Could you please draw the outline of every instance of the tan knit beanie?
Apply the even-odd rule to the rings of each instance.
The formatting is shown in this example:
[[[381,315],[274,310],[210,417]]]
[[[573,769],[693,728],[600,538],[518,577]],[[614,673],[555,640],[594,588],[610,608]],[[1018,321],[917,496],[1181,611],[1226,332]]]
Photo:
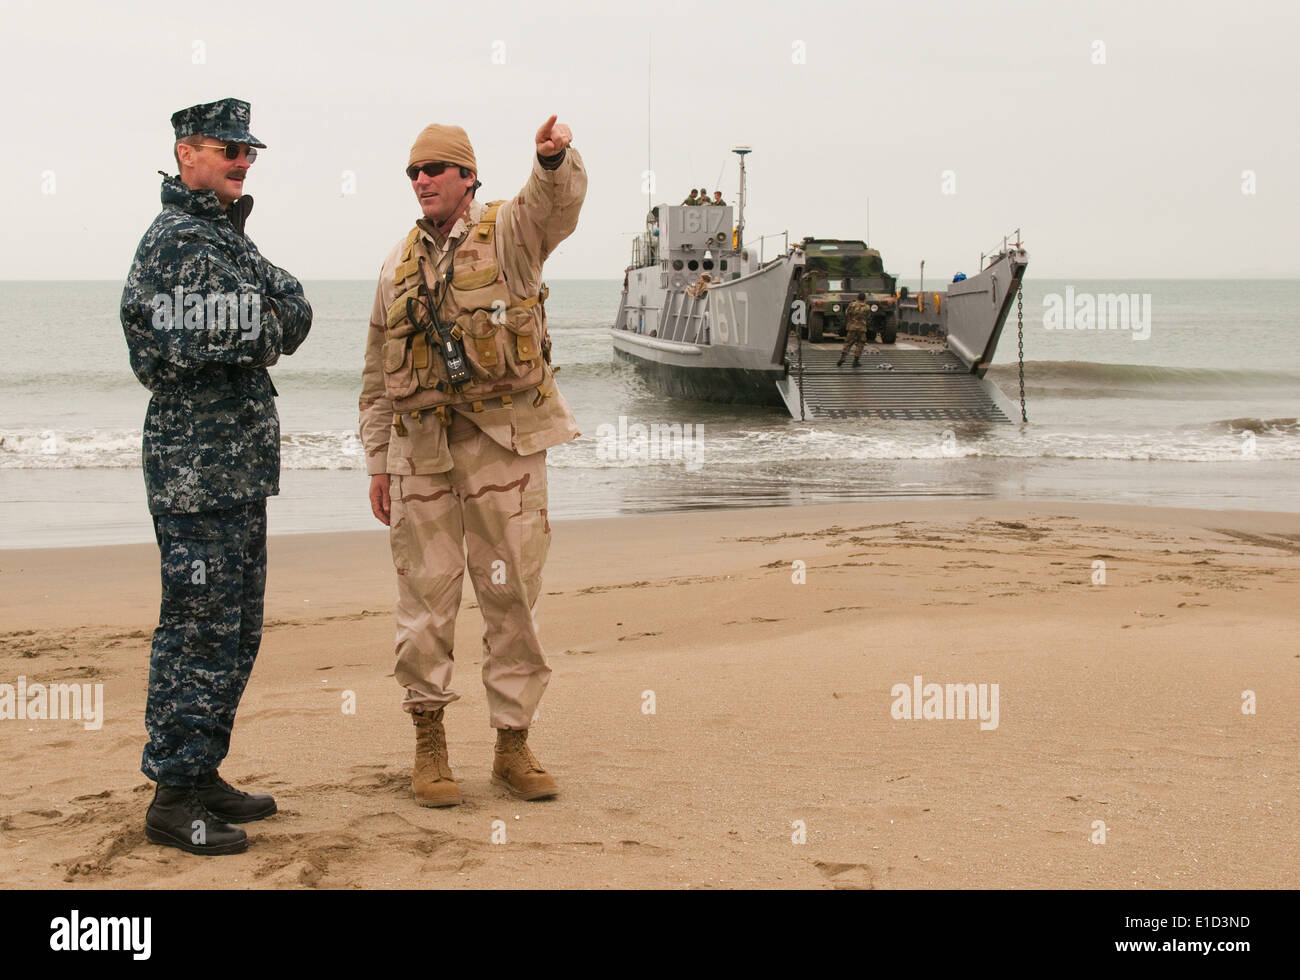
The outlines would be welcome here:
[[[477,174],[477,166],[472,146],[464,129],[458,126],[431,124],[421,131],[411,150],[408,166],[431,162],[440,161],[466,167]]]

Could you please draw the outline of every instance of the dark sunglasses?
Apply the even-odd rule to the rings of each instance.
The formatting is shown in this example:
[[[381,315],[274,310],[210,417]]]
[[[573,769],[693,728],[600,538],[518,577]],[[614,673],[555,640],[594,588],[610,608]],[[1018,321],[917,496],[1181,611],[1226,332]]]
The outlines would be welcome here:
[[[454,164],[443,162],[431,162],[420,165],[413,165],[407,168],[405,172],[409,180],[415,181],[420,173],[424,173],[427,177],[434,178],[439,177],[446,169],[458,166]]]
[[[236,143],[216,144],[200,143],[198,146],[223,150],[227,160],[233,161],[239,158],[242,152],[246,152],[248,162],[251,163],[256,159],[258,152],[256,148],[248,145]]]

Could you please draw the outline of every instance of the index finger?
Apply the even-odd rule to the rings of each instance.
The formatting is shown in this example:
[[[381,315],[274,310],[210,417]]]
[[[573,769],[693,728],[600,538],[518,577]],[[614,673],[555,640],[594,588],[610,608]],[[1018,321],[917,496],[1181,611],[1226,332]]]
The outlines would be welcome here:
[[[552,114],[549,118],[539,129],[537,133],[536,140],[541,141],[548,137],[550,132],[551,128],[558,118],[557,114]]]

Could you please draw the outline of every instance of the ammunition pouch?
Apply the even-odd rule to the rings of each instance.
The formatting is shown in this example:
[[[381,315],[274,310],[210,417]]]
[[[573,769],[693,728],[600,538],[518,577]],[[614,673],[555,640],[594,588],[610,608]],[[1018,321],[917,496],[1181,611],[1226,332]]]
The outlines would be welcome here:
[[[400,415],[432,409],[443,419],[446,405],[467,404],[481,411],[483,400],[498,398],[510,405],[511,396],[535,388],[543,398],[555,389],[548,377],[550,342],[546,331],[544,301],[548,292],[544,284],[539,293],[511,306],[510,292],[495,253],[494,230],[500,202],[492,202],[470,234],[456,248],[454,273],[449,282],[426,283],[425,268],[432,265],[418,226],[408,236],[394,275],[394,301],[389,305],[383,351],[385,386],[400,425]],[[434,301],[441,325],[462,343],[472,379],[459,387],[452,385],[437,337],[428,323],[414,323],[412,313],[418,310],[422,284]]]

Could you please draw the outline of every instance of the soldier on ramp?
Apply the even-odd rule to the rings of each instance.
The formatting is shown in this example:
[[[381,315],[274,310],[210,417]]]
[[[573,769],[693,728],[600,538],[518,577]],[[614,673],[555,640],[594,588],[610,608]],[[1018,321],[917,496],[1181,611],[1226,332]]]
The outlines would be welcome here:
[[[854,368],[859,366],[861,354],[866,343],[869,308],[865,293],[859,292],[856,299],[848,304],[846,311],[846,322],[845,341],[836,367],[841,367],[850,350],[856,346],[853,363]]]

